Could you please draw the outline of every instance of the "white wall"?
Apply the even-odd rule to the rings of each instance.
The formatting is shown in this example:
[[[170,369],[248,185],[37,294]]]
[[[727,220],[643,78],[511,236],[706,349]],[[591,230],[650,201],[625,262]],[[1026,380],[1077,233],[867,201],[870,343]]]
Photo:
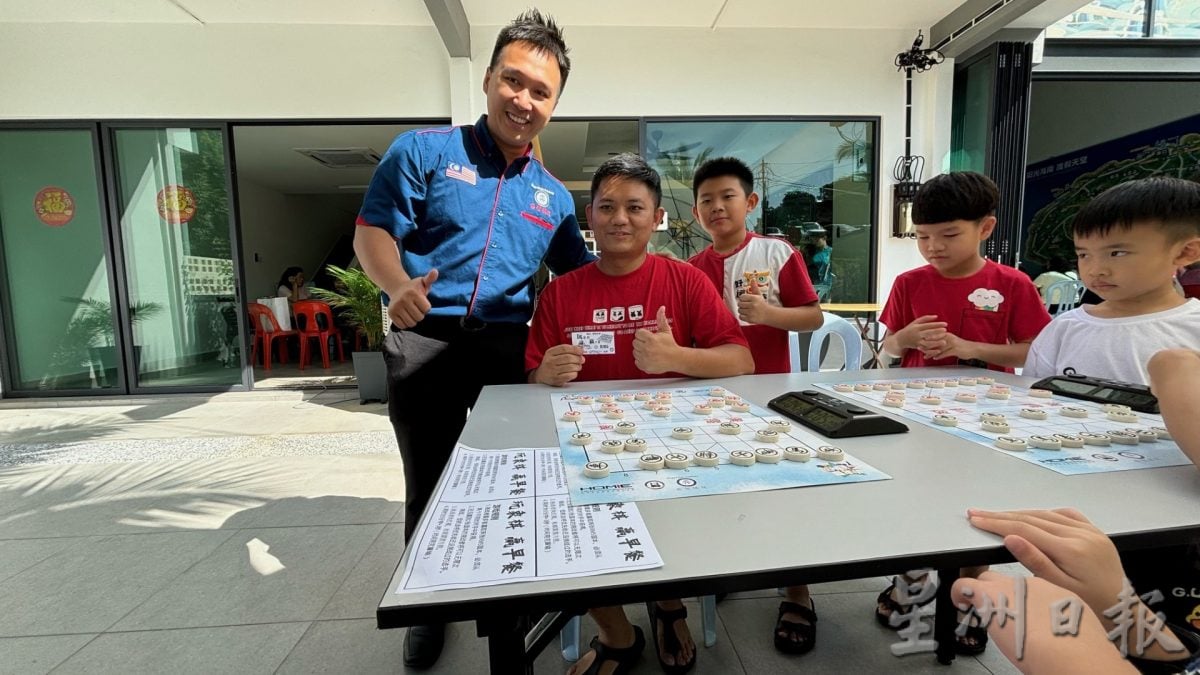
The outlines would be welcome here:
[[[1200,82],[1169,82],[1035,81],[1033,85],[1028,146],[1028,160],[1030,164],[1200,113]]]
[[[6,24],[0,31],[0,118],[408,118],[450,115],[449,59],[433,27],[92,24]],[[882,118],[878,298],[884,299],[896,274],[922,263],[912,241],[890,239],[890,167],[903,151],[904,79],[892,64],[895,54],[912,44],[910,30],[801,30],[568,27],[566,34],[575,66],[556,114],[566,117],[756,115],[878,115]],[[948,146],[949,125],[933,125],[934,110],[951,102],[929,73],[918,75],[914,149],[927,152]],[[481,26],[472,30],[473,57],[465,90],[476,113],[485,109],[480,88],[498,27]],[[942,158],[929,157],[929,167],[939,167]]]
[[[265,296],[274,296],[279,278],[286,267],[303,266],[307,279],[314,278],[318,266],[341,235],[353,233],[355,211],[344,207],[345,200],[339,196],[327,197],[319,195],[286,195],[251,181],[238,179],[246,291],[249,300]]]

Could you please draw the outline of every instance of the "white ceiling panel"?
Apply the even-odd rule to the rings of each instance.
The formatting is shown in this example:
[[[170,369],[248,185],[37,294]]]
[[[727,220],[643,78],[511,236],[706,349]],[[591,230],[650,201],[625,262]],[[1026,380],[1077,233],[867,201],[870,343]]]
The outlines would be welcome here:
[[[0,0],[0,22],[38,22],[193,23],[218,24],[271,23],[275,24],[433,25],[423,0],[354,0],[350,2],[333,2],[329,0]]]

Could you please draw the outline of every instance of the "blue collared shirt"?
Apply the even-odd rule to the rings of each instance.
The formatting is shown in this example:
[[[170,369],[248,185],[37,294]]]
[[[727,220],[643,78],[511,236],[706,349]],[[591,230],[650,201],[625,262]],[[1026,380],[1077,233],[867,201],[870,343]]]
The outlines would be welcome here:
[[[487,322],[526,322],[531,318],[533,301],[532,279],[543,259],[555,274],[566,273],[594,259],[584,245],[570,192],[528,151],[508,165],[487,129],[486,114],[473,125],[408,131],[395,139],[374,173],[357,220],[357,225],[381,227],[397,240],[404,269],[410,277],[423,276],[436,267],[439,276],[430,289],[431,314],[441,316],[469,316]]]

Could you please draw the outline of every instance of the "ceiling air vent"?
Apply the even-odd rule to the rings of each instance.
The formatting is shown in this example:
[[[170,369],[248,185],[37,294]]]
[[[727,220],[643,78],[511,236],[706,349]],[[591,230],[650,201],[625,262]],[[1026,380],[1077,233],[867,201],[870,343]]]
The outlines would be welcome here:
[[[377,165],[381,158],[377,153],[369,148],[295,148],[296,151],[329,168],[350,168],[373,167]]]

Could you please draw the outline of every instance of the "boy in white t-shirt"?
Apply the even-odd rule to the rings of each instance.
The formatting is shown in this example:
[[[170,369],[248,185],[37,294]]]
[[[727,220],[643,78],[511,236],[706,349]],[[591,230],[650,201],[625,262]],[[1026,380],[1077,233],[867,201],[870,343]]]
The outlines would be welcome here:
[[[1173,287],[1175,271],[1200,259],[1200,184],[1176,178],[1156,177],[1127,182],[1110,188],[1082,208],[1072,224],[1081,281],[1105,302],[1083,306],[1054,319],[1031,344],[1022,375],[1039,378],[1063,373],[1069,369],[1078,374],[1141,384],[1148,383],[1147,365],[1154,352],[1170,348],[1200,349],[1200,300],[1182,298]]]

